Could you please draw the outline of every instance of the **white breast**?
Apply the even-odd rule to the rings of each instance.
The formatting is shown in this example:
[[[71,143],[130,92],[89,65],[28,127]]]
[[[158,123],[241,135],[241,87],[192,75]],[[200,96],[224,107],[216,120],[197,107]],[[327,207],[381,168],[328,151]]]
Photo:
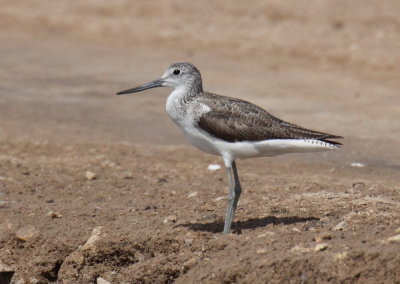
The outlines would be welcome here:
[[[193,102],[185,104],[182,104],[182,99],[186,92],[184,89],[175,89],[170,95],[167,100],[166,105],[166,110],[168,114],[171,119],[183,132],[191,144],[203,151],[212,154],[216,155],[220,155],[220,153],[211,140],[204,132],[199,130],[195,125],[200,115],[209,111],[210,111],[210,108],[204,104]]]
[[[186,110],[182,108],[182,106],[180,103],[182,98],[185,94],[186,93],[184,88],[177,88],[171,93],[167,99],[166,106],[166,110],[168,114],[172,121],[173,121],[179,126],[180,121],[185,117]]]

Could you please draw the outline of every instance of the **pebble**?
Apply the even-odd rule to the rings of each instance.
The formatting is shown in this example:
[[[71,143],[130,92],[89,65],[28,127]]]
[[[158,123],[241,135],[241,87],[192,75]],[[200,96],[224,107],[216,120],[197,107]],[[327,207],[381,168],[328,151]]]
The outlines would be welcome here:
[[[334,255],[334,259],[337,260],[342,260],[346,258],[347,256],[347,252],[340,252],[342,253],[337,253]]]
[[[16,238],[19,240],[24,241],[28,241],[39,234],[39,232],[35,227],[31,225],[27,225],[27,226],[22,227],[16,231]]]
[[[91,235],[86,242],[80,249],[83,250],[87,250],[94,249],[95,247],[95,243],[99,240],[102,233],[102,231],[101,233],[103,227],[101,226],[95,227],[92,231]]]
[[[312,249],[308,248],[302,246],[296,245],[295,247],[291,248],[291,251],[293,252],[297,252],[304,253],[312,251],[310,250]]]
[[[15,271],[11,266],[7,265],[0,261],[0,273],[9,272],[13,272]]]
[[[256,253],[259,254],[267,254],[268,252],[268,250],[266,249],[258,249]]]
[[[9,207],[9,202],[5,200],[0,200],[0,209],[4,209]]]
[[[393,236],[388,238],[387,241],[390,242],[400,242],[400,234]]]
[[[126,179],[134,179],[133,173],[128,171],[126,173],[125,171],[123,178]]]
[[[50,211],[45,215],[51,217],[52,219],[57,218],[61,218],[62,216],[61,214],[57,212]]]
[[[316,245],[314,249],[314,251],[323,251],[327,249],[328,248],[328,244],[326,243],[320,243]]]
[[[347,228],[347,223],[344,221],[343,221],[339,223],[333,228],[333,231],[343,230],[343,229]]]
[[[364,163],[356,162],[352,162],[350,165],[350,166],[355,167],[365,167],[365,164]]]
[[[323,223],[326,223],[330,221],[331,220],[327,217],[323,217],[322,219],[321,217],[319,221]]]
[[[175,223],[177,221],[177,217],[174,215],[166,217],[163,221],[164,224],[173,223]]]
[[[256,236],[259,238],[260,238],[274,235],[275,233],[271,231],[267,231],[262,234]]]
[[[226,199],[226,196],[221,196],[217,197],[211,200],[214,202],[216,202]]]
[[[194,197],[198,195],[198,192],[191,192],[188,196],[188,198],[190,198]]]
[[[187,238],[184,240],[185,244],[190,245],[192,245],[194,241],[195,240],[191,238]]]
[[[323,233],[322,233],[316,236],[314,239],[317,243],[320,243],[325,240],[329,240],[333,237],[332,236],[329,232],[325,232]]]
[[[216,171],[221,169],[221,166],[218,164],[209,164],[207,169],[210,171]]]
[[[112,284],[110,282],[101,277],[99,277],[96,279],[96,283],[99,284]]]
[[[96,179],[96,174],[90,171],[86,171],[85,175],[87,179],[87,180],[91,180]]]

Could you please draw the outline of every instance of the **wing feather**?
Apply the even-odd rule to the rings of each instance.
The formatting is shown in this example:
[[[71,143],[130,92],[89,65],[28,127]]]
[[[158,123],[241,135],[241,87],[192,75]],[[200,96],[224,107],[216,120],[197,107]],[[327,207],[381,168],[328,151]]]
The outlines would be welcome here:
[[[332,141],[326,139],[337,139],[342,137],[326,133],[310,130],[284,121],[273,116],[263,109],[249,102],[243,100],[221,96],[209,93],[202,93],[198,102],[207,105],[211,111],[202,114],[197,123],[200,128],[217,138],[230,142],[251,141],[259,141],[273,139],[315,139],[338,145],[342,145],[338,142]]]

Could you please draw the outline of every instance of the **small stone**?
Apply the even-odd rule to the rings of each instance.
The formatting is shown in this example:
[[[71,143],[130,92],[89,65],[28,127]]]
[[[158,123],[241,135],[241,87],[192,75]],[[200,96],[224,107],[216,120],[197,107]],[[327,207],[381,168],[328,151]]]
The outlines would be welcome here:
[[[400,234],[393,236],[388,238],[387,241],[390,242],[400,242]]]
[[[260,238],[274,235],[275,233],[271,231],[267,231],[262,234],[256,236],[259,238]]]
[[[134,179],[133,173],[129,171],[125,171],[124,174],[123,178],[126,179]]]
[[[51,217],[52,219],[57,218],[61,218],[62,216],[61,214],[57,212],[50,211],[45,215]]]
[[[101,277],[99,277],[96,279],[96,283],[99,284],[112,284],[110,282]]]
[[[207,169],[210,171],[216,171],[221,169],[221,166],[218,164],[209,164]]]
[[[99,240],[102,233],[102,231],[101,233],[103,227],[101,226],[95,227],[92,231],[91,235],[86,242],[80,249],[83,250],[87,250],[94,249],[95,247],[95,243]]]
[[[188,198],[190,198],[194,197],[198,195],[198,192],[191,192],[188,196]]]
[[[347,228],[347,223],[344,221],[343,221],[339,223],[333,228],[333,231],[345,230],[343,229]]]
[[[225,196],[220,196],[218,197],[217,197],[211,200],[214,202],[217,202],[225,199],[227,197]]]
[[[9,202],[5,200],[0,200],[0,209],[4,209],[9,207]]]
[[[323,233],[322,233],[315,237],[314,239],[317,243],[321,243],[322,241],[329,240],[333,237],[332,236],[329,232],[325,232]]]
[[[296,232],[301,233],[301,230],[295,227],[291,229],[293,230],[292,231]]]
[[[256,253],[259,254],[267,254],[268,252],[268,250],[266,249],[258,249]]]
[[[90,171],[86,171],[85,175],[87,179],[87,180],[91,180],[96,179],[96,174]]]
[[[326,243],[320,243],[316,245],[314,249],[314,251],[323,251],[327,249],[328,248],[328,244]]]
[[[319,220],[321,223],[326,223],[330,221],[331,220],[327,217],[324,217]]]
[[[308,248],[302,246],[296,245],[295,247],[291,248],[292,253],[293,252],[297,252],[302,253],[310,252],[311,250],[312,249]]]
[[[14,272],[15,270],[10,266],[0,261],[0,273],[7,272]]]
[[[16,237],[17,239],[25,242],[26,241],[28,241],[39,234],[39,232],[35,227],[31,225],[27,225],[27,226],[22,227],[16,231]]]
[[[184,240],[185,244],[190,245],[192,245],[194,241],[195,240],[191,238],[187,238]]]
[[[355,167],[365,167],[365,164],[364,163],[356,162],[352,162],[350,165],[350,166]]]
[[[175,223],[177,219],[178,218],[174,215],[166,217],[163,221],[164,224],[173,223]]]
[[[347,252],[340,252],[342,253],[337,253],[334,255],[334,259],[337,260],[342,260],[346,258],[347,256]]]

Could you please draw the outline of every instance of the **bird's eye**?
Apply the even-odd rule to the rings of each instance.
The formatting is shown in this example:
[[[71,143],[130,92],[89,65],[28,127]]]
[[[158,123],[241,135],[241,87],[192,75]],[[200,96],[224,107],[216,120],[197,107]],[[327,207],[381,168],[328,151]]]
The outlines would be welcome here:
[[[180,70],[179,69],[175,69],[173,72],[174,75],[179,75],[180,74]]]

